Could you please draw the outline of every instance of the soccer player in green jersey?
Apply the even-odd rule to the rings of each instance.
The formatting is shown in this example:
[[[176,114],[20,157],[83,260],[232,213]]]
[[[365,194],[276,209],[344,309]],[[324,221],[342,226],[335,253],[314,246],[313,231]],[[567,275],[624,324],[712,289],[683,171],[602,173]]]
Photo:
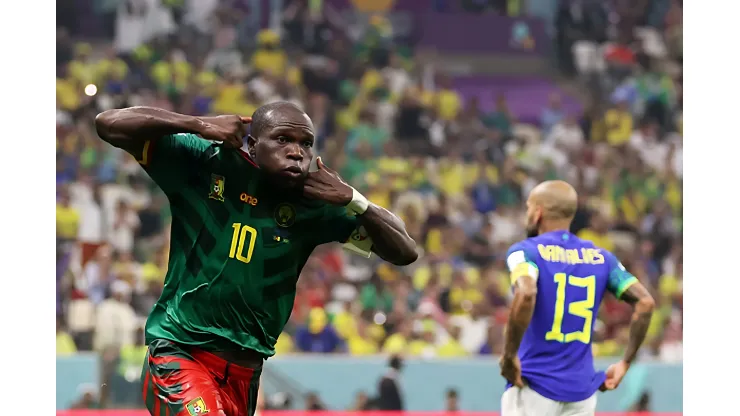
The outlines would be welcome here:
[[[418,258],[414,241],[409,236],[402,221],[388,211],[369,202],[313,154],[314,130],[311,119],[294,104],[279,102],[260,107],[251,118],[234,116],[194,117],[143,106],[103,112],[96,119],[97,132],[103,140],[132,154],[168,197],[172,213],[170,259],[163,293],[151,312],[146,324],[146,337],[149,348],[142,375],[144,400],[152,416],[216,415],[251,416],[255,410],[259,380],[263,361],[274,354],[274,345],[291,313],[299,273],[316,245],[338,241],[354,251],[369,256],[371,251],[385,260],[398,265],[410,264]],[[251,123],[251,133],[247,137],[247,124]]]

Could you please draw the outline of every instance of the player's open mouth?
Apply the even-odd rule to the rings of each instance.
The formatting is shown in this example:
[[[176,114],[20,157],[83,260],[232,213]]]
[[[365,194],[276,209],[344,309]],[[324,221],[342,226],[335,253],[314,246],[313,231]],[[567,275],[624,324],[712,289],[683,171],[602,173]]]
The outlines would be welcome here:
[[[283,173],[289,176],[297,177],[302,176],[303,172],[301,168],[296,166],[291,166],[284,169],[283,168]]]

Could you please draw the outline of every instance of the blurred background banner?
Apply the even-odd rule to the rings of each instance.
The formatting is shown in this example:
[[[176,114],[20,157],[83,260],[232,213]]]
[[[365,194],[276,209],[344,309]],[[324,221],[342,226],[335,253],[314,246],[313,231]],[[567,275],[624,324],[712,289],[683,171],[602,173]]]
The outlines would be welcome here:
[[[418,46],[422,48],[435,48],[442,53],[452,51],[459,53],[497,53],[531,55],[546,55],[550,49],[550,39],[546,32],[544,22],[536,18],[512,17],[492,15],[478,15],[465,13],[453,14],[434,12],[430,12],[419,15],[419,29],[420,34]]]
[[[284,356],[268,360],[263,373],[261,389],[267,398],[285,395],[299,398],[311,393],[319,397],[327,409],[350,409],[359,391],[371,395],[375,394],[378,380],[386,371],[384,357],[357,358],[337,356]],[[504,382],[498,378],[499,371],[496,359],[470,359],[406,360],[400,379],[401,389],[405,394],[406,409],[413,412],[426,412],[445,407],[445,393],[451,388],[462,393],[459,398],[460,407],[471,411],[490,412],[499,410],[501,394],[504,390]],[[682,411],[682,364],[645,363],[634,366],[618,390],[600,395],[598,407],[600,411],[625,411],[646,392],[651,396],[652,410],[666,412]],[[100,375],[108,371],[101,367],[101,361],[93,354],[57,358],[57,409],[68,408],[79,397],[78,385],[101,385]],[[134,372],[127,379],[133,383],[125,383],[126,374],[120,379],[110,378],[108,396],[117,398],[120,407],[135,407],[139,400],[138,373]],[[599,360],[596,367],[605,368],[613,361]]]

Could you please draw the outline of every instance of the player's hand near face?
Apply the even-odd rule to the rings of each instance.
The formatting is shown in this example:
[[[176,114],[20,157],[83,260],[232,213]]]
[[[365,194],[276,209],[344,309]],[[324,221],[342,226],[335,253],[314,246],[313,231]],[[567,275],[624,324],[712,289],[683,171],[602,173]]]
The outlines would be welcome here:
[[[619,385],[629,369],[630,364],[622,360],[608,367],[606,371],[606,379],[602,385],[601,390],[603,391],[616,389]]]
[[[515,386],[521,388],[525,385],[521,376],[521,364],[519,359],[516,355],[512,357],[502,356],[499,362],[501,371],[501,374],[504,378]]]
[[[251,117],[245,117],[233,115],[221,115],[223,116],[203,117],[198,117],[202,124],[197,133],[206,140],[223,142],[226,147],[231,148],[241,148],[243,144],[243,140],[247,135],[247,126],[251,121]]]
[[[333,205],[341,206],[345,206],[352,201],[353,191],[351,187],[334,171],[324,165],[320,157],[317,159],[318,171],[309,173],[304,183],[303,193],[307,198],[326,202]]]

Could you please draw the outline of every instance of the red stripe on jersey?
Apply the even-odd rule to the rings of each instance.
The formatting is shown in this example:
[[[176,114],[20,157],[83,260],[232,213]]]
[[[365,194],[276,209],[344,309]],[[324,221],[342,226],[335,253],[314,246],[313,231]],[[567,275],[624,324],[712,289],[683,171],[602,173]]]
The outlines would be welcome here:
[[[251,158],[248,153],[242,150],[243,149],[238,149],[239,154],[252,165],[257,168],[259,169],[259,167]]]

